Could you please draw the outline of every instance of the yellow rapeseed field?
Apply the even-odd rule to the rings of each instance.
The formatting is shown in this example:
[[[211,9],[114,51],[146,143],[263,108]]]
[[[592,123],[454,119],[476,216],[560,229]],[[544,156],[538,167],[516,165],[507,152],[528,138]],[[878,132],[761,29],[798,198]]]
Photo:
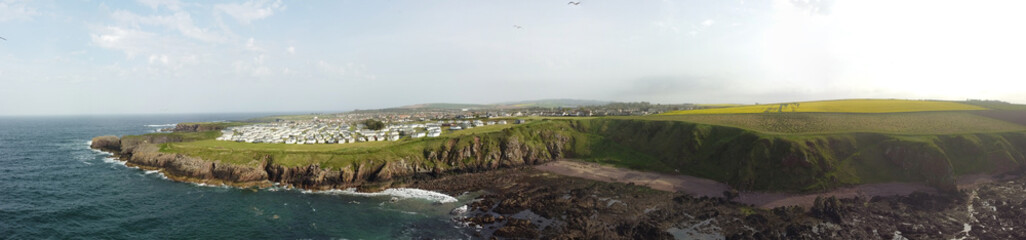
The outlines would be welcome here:
[[[735,107],[702,109],[679,111],[664,113],[663,115],[713,114],[765,113],[809,112],[830,113],[888,113],[911,112],[952,111],[979,110],[988,110],[985,108],[956,102],[942,101],[914,100],[879,99],[852,99],[850,100],[837,100],[806,102],[752,105]]]

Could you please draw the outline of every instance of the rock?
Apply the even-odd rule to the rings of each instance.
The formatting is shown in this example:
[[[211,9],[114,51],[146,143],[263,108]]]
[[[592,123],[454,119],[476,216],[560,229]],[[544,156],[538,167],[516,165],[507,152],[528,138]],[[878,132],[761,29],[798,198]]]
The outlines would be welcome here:
[[[116,136],[99,136],[101,137],[96,137],[92,139],[90,146],[91,148],[109,152],[121,152],[121,144],[120,139]]]

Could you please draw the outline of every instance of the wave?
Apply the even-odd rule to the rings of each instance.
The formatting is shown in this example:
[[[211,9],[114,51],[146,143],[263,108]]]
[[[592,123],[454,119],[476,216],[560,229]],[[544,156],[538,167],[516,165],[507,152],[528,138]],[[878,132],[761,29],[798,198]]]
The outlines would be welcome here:
[[[188,182],[189,183],[196,186],[203,187],[216,188],[227,189],[234,188],[232,187],[227,185],[221,184],[208,184],[204,183]],[[164,179],[168,179],[163,175],[163,173],[161,173],[161,177],[162,175]],[[235,188],[238,189],[242,189],[240,188]]]
[[[92,142],[91,140],[86,142],[87,149],[88,149],[96,153],[107,156],[113,156],[113,154],[108,152],[103,151],[91,148]]]
[[[117,160],[116,158],[110,157],[104,157],[103,160],[103,162],[109,163],[117,165],[125,166],[127,167],[126,163],[128,162]]]
[[[177,125],[178,124],[153,124],[149,125],[144,125],[147,127],[173,127]]]
[[[449,203],[458,201],[456,198],[445,194],[421,189],[411,188],[392,188],[386,189],[380,192],[371,193],[357,192],[354,187],[342,190],[335,189],[331,190],[321,191],[301,190],[302,193],[313,193],[324,194],[343,195],[362,196],[366,197],[389,196],[404,198],[412,198],[423,199],[440,203]]]

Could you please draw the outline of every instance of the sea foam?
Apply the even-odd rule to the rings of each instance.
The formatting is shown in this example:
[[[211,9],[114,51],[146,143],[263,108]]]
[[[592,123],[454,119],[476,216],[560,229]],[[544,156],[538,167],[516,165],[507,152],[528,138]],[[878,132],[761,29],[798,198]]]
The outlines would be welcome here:
[[[149,125],[144,125],[147,127],[173,127],[177,125],[178,124],[153,124]]]
[[[342,190],[334,189],[333,190],[319,191],[303,190],[302,193],[318,193],[325,194],[346,195],[370,197],[385,196],[392,196],[402,198],[412,198],[423,199],[440,203],[449,203],[459,201],[454,197],[440,193],[421,189],[411,188],[392,188],[386,189],[380,192],[371,193],[357,192],[354,187]]]

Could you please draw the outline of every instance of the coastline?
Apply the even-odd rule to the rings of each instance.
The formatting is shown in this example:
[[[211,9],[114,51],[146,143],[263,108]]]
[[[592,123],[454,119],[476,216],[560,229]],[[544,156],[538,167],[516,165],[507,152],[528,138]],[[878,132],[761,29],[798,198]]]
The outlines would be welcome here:
[[[244,189],[254,188],[259,189],[266,189],[280,186],[277,184],[267,180],[243,182],[236,182],[219,179],[208,179],[176,175],[168,171],[164,168],[136,164],[120,158],[117,154],[106,151],[89,148],[96,152],[106,154],[111,160],[127,167],[141,170],[148,174],[155,173],[161,175],[164,179],[178,182],[195,184],[201,186],[217,186]],[[375,196],[390,196],[400,198],[413,198],[427,200],[436,203],[450,203],[458,201],[455,197],[440,192],[436,192],[428,189],[409,188],[403,187],[386,188],[379,191],[362,191],[358,188],[332,189],[307,189],[291,186],[282,186],[286,189],[293,189],[302,193],[325,194],[337,194],[372,197]],[[86,143],[92,145],[92,140]]]
[[[521,165],[487,171],[441,175],[436,177],[381,183],[365,182],[378,188],[393,187],[407,187],[437,192],[451,196],[467,192],[484,191],[483,195],[465,205],[454,209],[452,217],[457,226],[466,226],[479,237],[535,238],[549,236],[615,239],[668,239],[676,237],[696,238],[754,238],[758,236],[803,236],[811,238],[891,238],[895,236],[918,236],[928,238],[950,238],[965,234],[963,225],[972,224],[972,220],[965,215],[965,207],[979,202],[964,202],[965,197],[921,194],[916,193],[906,196],[881,196],[868,199],[864,197],[815,199],[812,207],[779,207],[767,210],[713,196],[697,196],[683,192],[666,192],[629,183],[599,181],[553,174],[536,169],[537,165]],[[208,185],[209,179],[175,176],[174,171],[157,167],[147,167],[159,171],[171,180]],[[897,224],[908,220],[931,223],[927,228],[918,230]],[[891,214],[896,211],[907,211],[874,223],[860,222],[856,219],[878,218],[883,214]],[[125,160],[117,154],[111,153],[116,160],[140,169],[147,166],[132,163],[132,158]],[[368,188],[359,188],[323,192],[327,194],[365,192]],[[999,183],[978,178],[967,182],[975,182],[983,186],[992,186]],[[942,210],[934,213],[934,209],[918,209],[922,206],[933,206]],[[1026,205],[1011,210],[1026,212]],[[1013,221],[1006,218],[994,218],[999,222]],[[1005,234],[1009,231],[994,231],[989,234]],[[285,185],[286,188],[305,189],[301,187]],[[266,179],[257,183],[274,184]],[[863,229],[866,231],[852,231],[844,229]],[[1015,198],[1002,194],[999,198]],[[169,159],[182,160],[177,156]]]

